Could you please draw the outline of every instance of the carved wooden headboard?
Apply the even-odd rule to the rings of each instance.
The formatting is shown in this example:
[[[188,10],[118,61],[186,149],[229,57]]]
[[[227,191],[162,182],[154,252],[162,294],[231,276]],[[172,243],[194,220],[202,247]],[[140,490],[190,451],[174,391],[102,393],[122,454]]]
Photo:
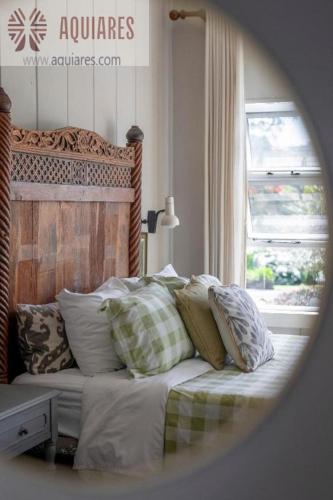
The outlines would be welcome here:
[[[141,181],[143,132],[135,125],[127,134],[127,148],[110,145],[94,132],[76,128],[68,128],[52,131],[37,131],[21,129],[11,126],[10,119],[11,101],[0,88],[0,383],[8,383],[8,372],[16,361],[8,362],[8,351],[12,334],[11,319],[18,303],[43,304],[54,301],[56,295],[64,286],[74,291],[91,292],[110,276],[136,276],[139,271],[139,254],[141,223]]]

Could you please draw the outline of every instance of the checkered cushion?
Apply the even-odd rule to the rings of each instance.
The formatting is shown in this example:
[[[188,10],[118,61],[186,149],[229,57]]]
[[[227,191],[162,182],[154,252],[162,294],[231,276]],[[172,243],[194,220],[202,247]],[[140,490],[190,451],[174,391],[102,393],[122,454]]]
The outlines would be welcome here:
[[[108,300],[103,303],[102,310],[106,310],[111,322],[111,337],[113,341],[115,350],[120,358],[134,376],[139,377],[158,374],[168,370],[181,361],[194,355],[194,348],[176,308],[174,304],[174,300],[167,288],[157,284],[153,283],[138,291],[131,293],[124,297],[114,300]]]

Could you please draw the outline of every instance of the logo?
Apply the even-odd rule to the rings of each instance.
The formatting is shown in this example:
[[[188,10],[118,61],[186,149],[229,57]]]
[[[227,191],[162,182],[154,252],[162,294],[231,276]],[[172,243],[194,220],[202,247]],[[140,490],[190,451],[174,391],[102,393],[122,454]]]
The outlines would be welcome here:
[[[28,19],[21,9],[15,10],[8,22],[8,30],[9,36],[16,46],[15,52],[22,51],[29,42],[31,50],[38,52],[40,51],[39,46],[46,36],[47,32],[47,23],[45,17],[39,9],[35,8]]]

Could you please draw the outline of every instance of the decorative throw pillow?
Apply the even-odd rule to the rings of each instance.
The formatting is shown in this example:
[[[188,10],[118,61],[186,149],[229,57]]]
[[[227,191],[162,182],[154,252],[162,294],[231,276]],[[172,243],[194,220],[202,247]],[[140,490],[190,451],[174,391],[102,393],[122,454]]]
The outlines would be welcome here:
[[[133,277],[131,278],[122,278],[121,280],[128,288],[131,292],[136,291],[140,289],[145,286],[146,286],[145,278]],[[159,273],[155,273],[153,276],[157,278],[161,277],[165,278],[166,277],[170,278],[173,277],[177,277],[178,275],[177,273],[171,264],[165,266]]]
[[[227,287],[211,287],[209,290],[209,303],[220,332],[224,345],[238,367],[245,372],[250,372],[255,370],[261,365],[273,358],[274,354],[274,348],[270,336],[271,334],[265,325],[261,315],[254,302],[245,290],[236,285],[232,285]]]
[[[60,314],[59,308],[57,304],[50,304],[46,305],[18,305],[17,308],[18,333],[19,343],[21,354],[28,372],[33,375],[50,373],[54,373],[71,366],[74,361],[71,353],[66,335],[64,322]]]
[[[172,264],[168,264],[159,272],[154,274],[154,276],[161,277],[177,277],[178,275],[174,268]]]
[[[202,358],[211,364],[214,368],[218,370],[223,368],[226,354],[216,323],[210,309],[208,298],[208,287],[199,282],[189,284],[186,288],[179,290],[175,290],[176,300],[177,307],[185,324],[188,333],[191,338],[194,345]]]
[[[174,304],[174,299],[166,288],[153,283],[136,292],[131,293],[126,296],[116,300],[105,300],[101,309],[106,311],[110,321],[111,329],[111,337],[116,351],[119,357],[135,377],[140,377],[158,374],[167,371],[184,359],[192,357],[194,353],[193,345],[187,334],[182,321]]]
[[[184,288],[185,286],[189,284],[190,279],[189,281],[187,278],[179,277],[167,277],[154,275],[150,277],[146,276],[139,281],[142,282],[146,285],[150,284],[151,283],[157,283],[161,285],[161,286],[165,286],[169,291],[170,293],[174,293],[176,290],[180,290]]]
[[[201,274],[203,275],[194,276],[194,274],[191,279],[191,284],[198,283],[205,285],[208,289],[211,286],[222,286],[222,284],[218,278],[214,276],[205,274]]]
[[[92,376],[97,373],[110,372],[122,368],[123,364],[117,355],[113,347],[110,337],[110,325],[108,320],[104,314],[101,314],[99,310],[104,300],[108,299],[116,299],[129,293],[128,288],[117,278],[111,278],[93,293],[87,294],[74,293],[67,290],[63,290],[58,294],[57,299],[59,303],[61,313],[64,319],[69,343],[78,365],[82,373],[87,376]]]

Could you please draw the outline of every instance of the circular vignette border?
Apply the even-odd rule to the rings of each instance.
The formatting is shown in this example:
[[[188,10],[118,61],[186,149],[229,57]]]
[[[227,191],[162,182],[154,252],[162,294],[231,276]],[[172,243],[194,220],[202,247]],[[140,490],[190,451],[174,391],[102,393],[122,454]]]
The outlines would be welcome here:
[[[332,467],[333,429],[332,423],[333,403],[331,356],[333,349],[333,303],[332,284],[328,282],[326,302],[320,324],[320,333],[313,344],[311,352],[302,368],[302,376],[297,378],[274,412],[241,444],[224,457],[205,462],[192,473],[188,471],[176,478],[166,479],[159,483],[148,483],[131,492],[114,494],[110,491],[94,491],[84,484],[82,490],[67,489],[55,481],[36,483],[36,479],[26,471],[20,471],[2,464],[3,472],[0,479],[2,498],[22,498],[34,500],[47,494],[48,499],[105,498],[137,500],[201,500],[205,499],[242,500],[299,500],[328,499],[332,497],[333,481]],[[229,0],[215,0],[218,4],[261,41],[285,72],[296,90],[321,149],[326,168],[326,179],[331,191],[333,186],[333,33],[332,29],[333,3],[325,0]]]

